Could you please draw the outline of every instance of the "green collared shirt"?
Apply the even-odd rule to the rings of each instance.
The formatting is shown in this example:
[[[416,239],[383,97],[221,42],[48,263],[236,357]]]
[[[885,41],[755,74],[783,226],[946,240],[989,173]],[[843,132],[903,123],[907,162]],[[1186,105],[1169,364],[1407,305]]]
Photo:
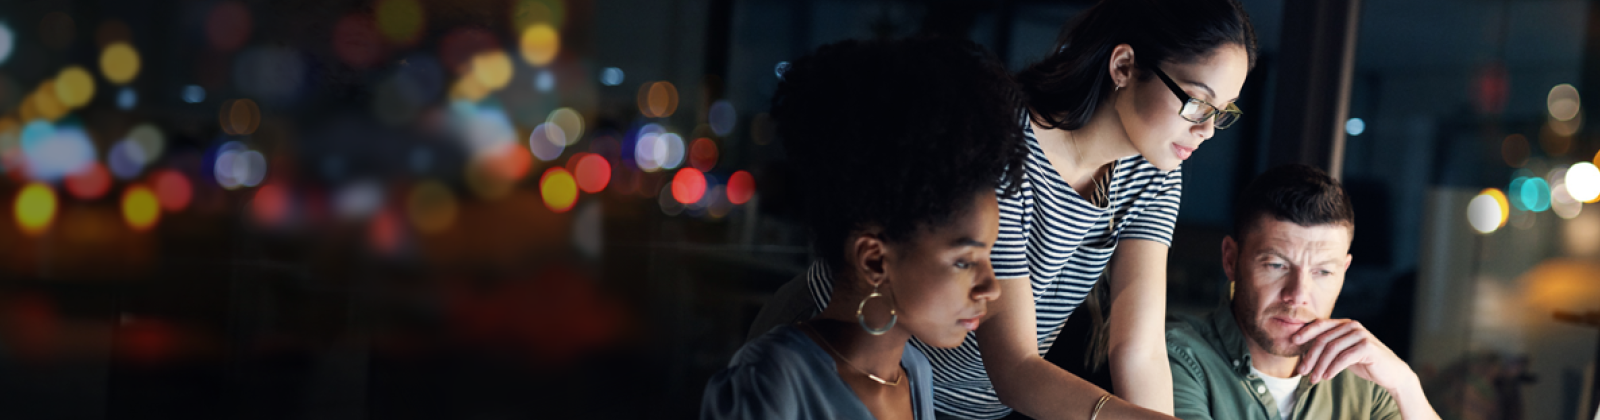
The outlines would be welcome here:
[[[1176,416],[1184,420],[1221,419],[1281,420],[1277,406],[1264,381],[1251,372],[1251,358],[1245,337],[1235,322],[1229,306],[1225,303],[1206,317],[1178,316],[1168,319],[1166,331],[1169,361],[1171,368]],[[1297,390],[1291,420],[1400,419],[1399,407],[1385,389],[1346,370],[1328,380],[1313,384],[1303,377]]]

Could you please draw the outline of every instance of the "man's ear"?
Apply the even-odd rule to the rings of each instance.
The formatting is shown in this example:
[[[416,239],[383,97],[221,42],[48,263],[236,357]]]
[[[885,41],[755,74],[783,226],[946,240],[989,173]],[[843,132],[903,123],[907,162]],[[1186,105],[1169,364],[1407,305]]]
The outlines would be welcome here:
[[[1221,262],[1227,279],[1231,282],[1237,281],[1236,272],[1238,255],[1240,250],[1239,245],[1231,235],[1225,237],[1221,243]]]
[[[887,278],[887,246],[881,235],[881,229],[871,229],[854,236],[850,242],[848,252],[848,262],[861,279],[871,286],[881,285]]]

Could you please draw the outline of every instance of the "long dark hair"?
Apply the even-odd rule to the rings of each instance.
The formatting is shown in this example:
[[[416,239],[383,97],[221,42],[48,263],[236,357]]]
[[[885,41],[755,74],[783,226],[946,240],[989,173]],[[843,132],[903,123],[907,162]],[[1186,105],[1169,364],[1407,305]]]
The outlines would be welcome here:
[[[1113,89],[1108,67],[1112,52],[1117,45],[1128,44],[1134,49],[1138,66],[1149,66],[1161,63],[1185,63],[1205,56],[1223,45],[1240,45],[1247,50],[1250,69],[1254,66],[1257,54],[1256,38],[1247,13],[1237,0],[1102,0],[1094,6],[1076,16],[1063,27],[1051,55],[1021,71],[1017,77],[1029,106],[1035,113],[1035,122],[1046,128],[1077,129],[1085,124]]]

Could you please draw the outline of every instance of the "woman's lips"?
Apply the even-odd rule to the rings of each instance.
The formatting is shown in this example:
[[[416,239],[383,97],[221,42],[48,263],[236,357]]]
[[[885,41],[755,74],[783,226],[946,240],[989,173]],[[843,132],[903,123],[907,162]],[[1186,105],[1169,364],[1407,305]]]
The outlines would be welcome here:
[[[1176,143],[1173,143],[1172,147],[1176,156],[1181,160],[1187,160],[1193,153],[1197,148],[1193,147],[1187,147],[1180,145]]]
[[[982,315],[980,315],[975,317],[963,319],[958,320],[958,324],[962,325],[964,327],[969,331],[975,331],[979,326],[981,322]]]

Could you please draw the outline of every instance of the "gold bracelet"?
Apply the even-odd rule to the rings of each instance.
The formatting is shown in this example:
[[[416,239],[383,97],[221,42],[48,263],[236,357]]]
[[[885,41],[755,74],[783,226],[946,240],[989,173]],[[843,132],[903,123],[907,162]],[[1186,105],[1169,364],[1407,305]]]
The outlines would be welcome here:
[[[1104,405],[1112,396],[1112,394],[1108,393],[1099,398],[1092,411],[1089,420],[1096,420],[1098,414],[1101,410]]]

